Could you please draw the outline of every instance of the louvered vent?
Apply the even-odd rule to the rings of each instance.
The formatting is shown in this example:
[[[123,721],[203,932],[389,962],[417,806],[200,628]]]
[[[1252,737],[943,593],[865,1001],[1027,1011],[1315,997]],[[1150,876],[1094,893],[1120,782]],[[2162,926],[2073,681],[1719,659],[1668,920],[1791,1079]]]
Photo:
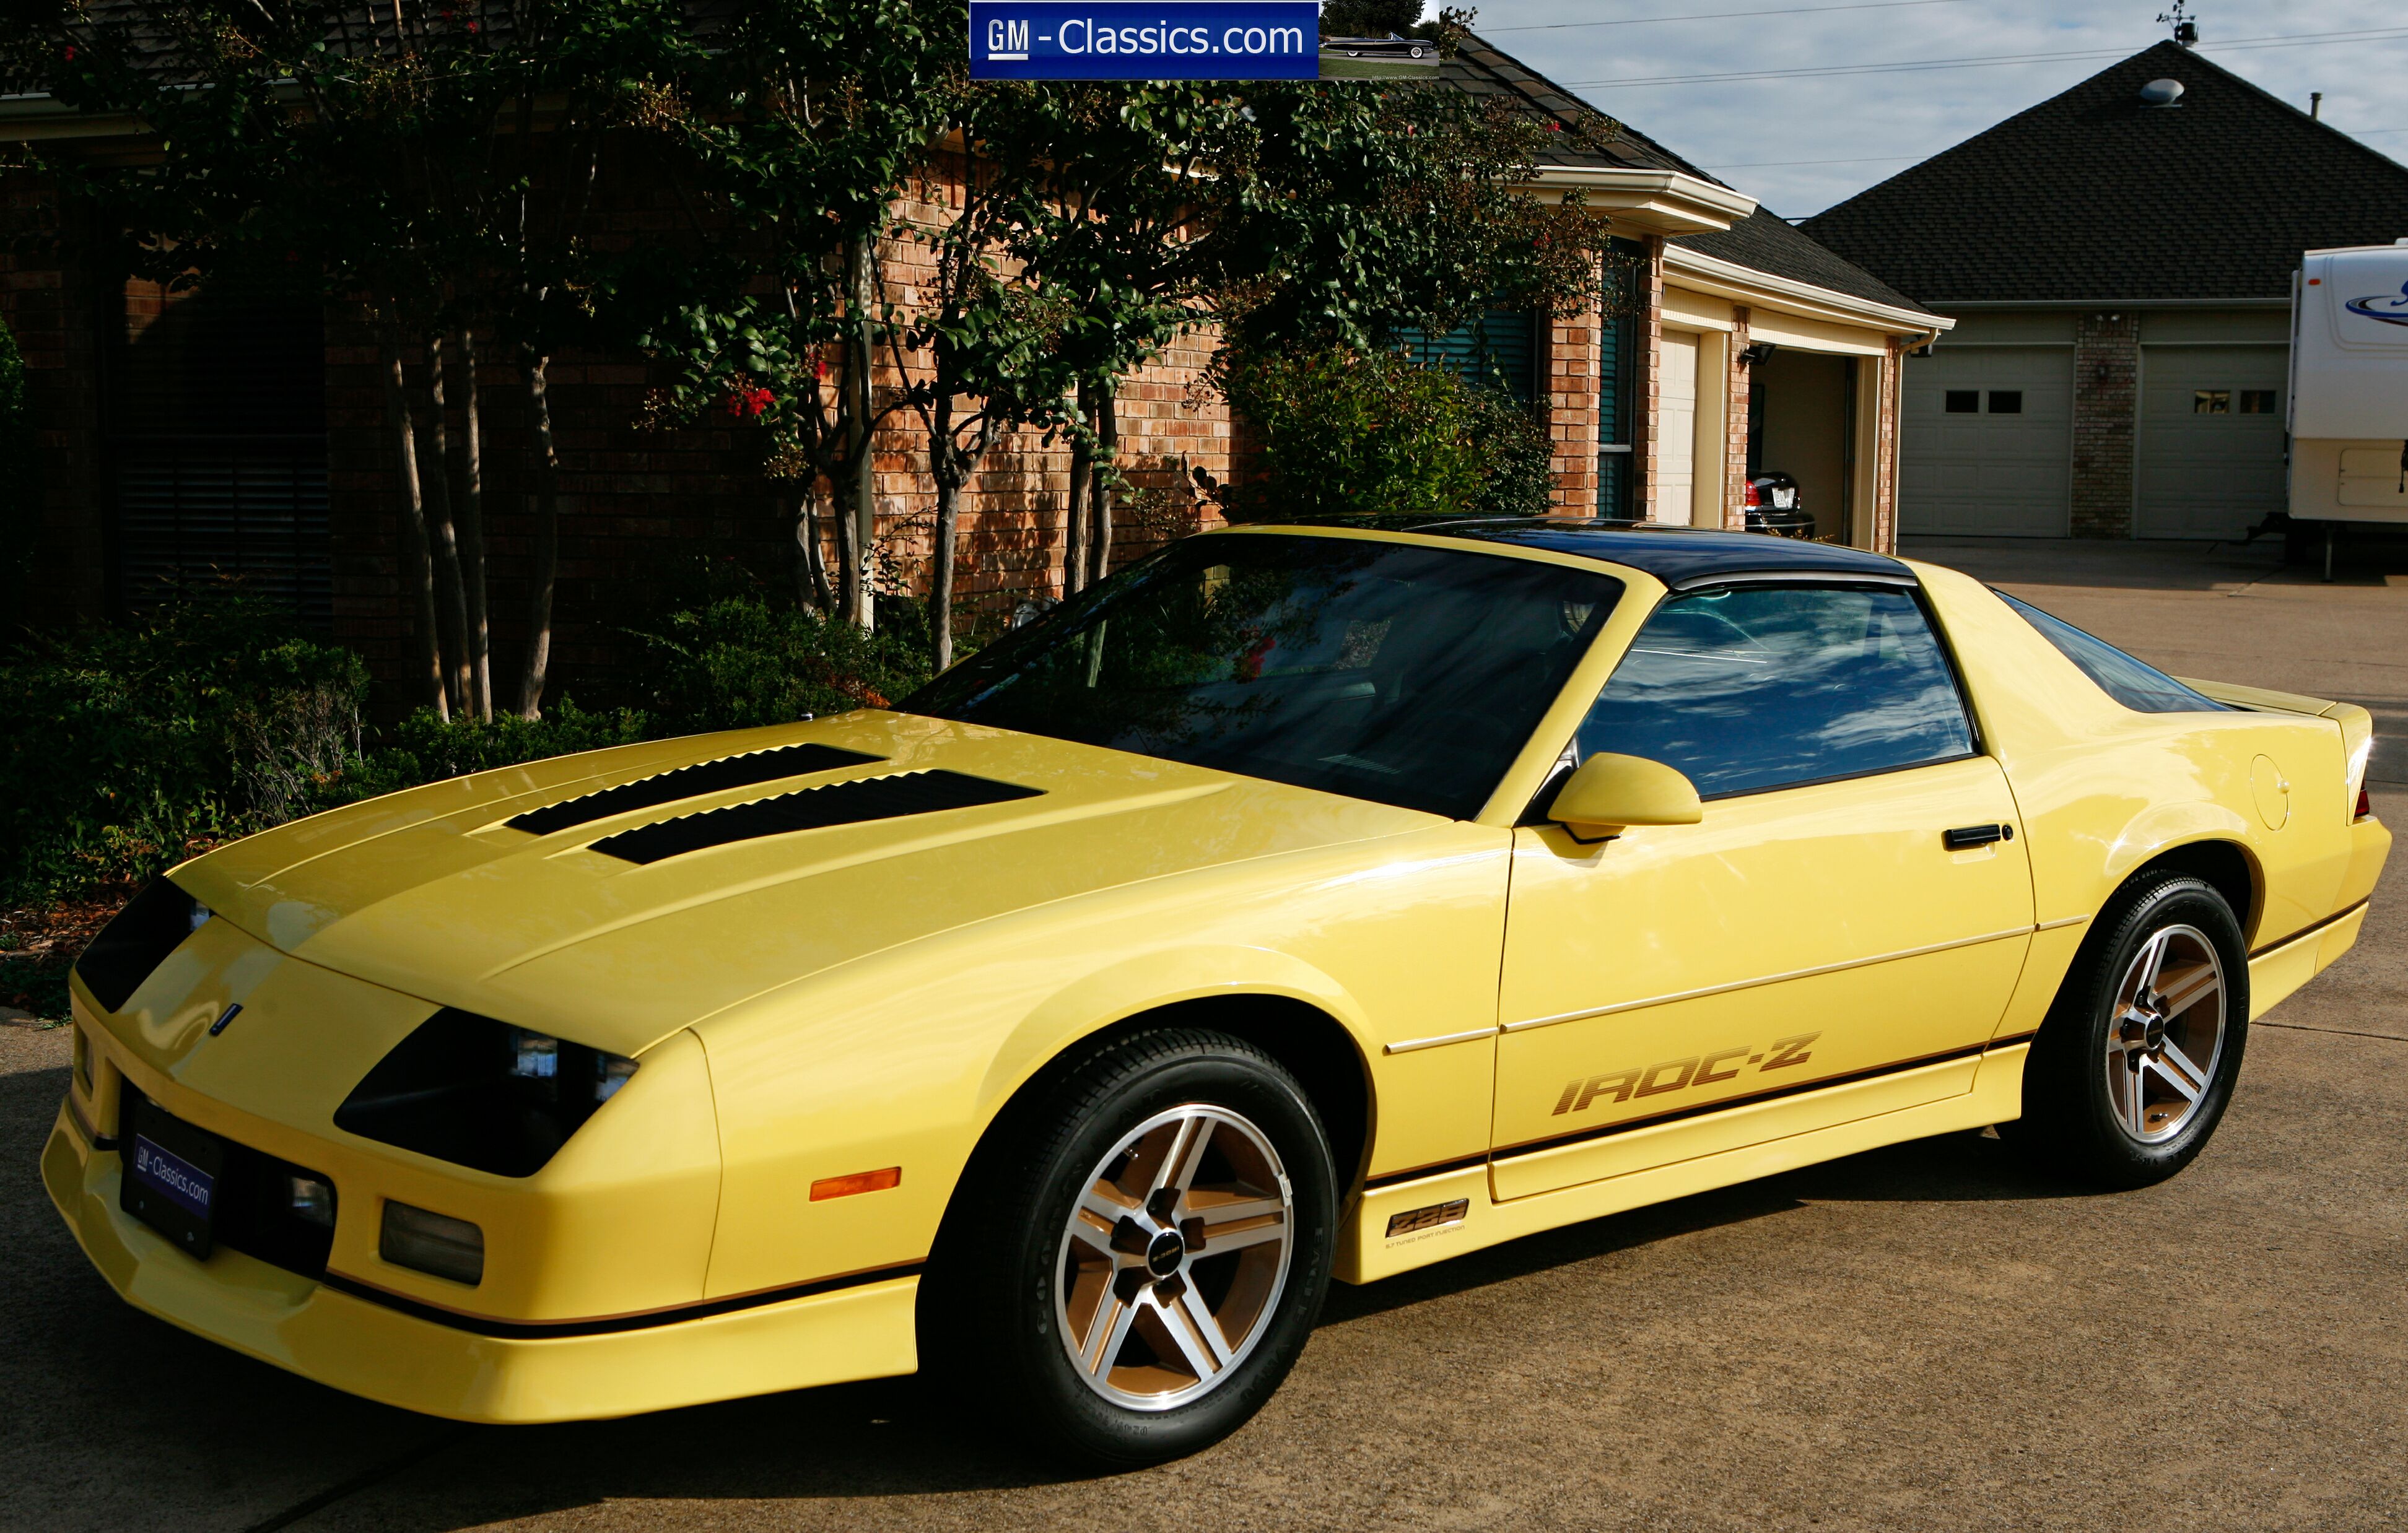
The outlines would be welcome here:
[[[712,847],[793,832],[896,818],[1039,796],[1041,790],[941,770],[854,780],[638,827],[597,840],[591,850],[630,862],[646,865]]]
[[[799,775],[872,763],[884,758],[823,744],[806,743],[697,764],[522,813],[506,822],[509,825],[538,836],[683,799]]]

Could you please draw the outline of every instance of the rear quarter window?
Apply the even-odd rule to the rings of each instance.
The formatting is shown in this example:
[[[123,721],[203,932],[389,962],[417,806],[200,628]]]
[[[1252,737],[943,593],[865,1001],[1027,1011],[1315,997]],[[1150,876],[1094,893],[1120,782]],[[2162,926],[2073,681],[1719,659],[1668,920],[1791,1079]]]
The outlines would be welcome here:
[[[2229,706],[2208,697],[2087,632],[2003,592],[1994,592],[2109,695],[2128,709],[2143,713],[2232,710]]]

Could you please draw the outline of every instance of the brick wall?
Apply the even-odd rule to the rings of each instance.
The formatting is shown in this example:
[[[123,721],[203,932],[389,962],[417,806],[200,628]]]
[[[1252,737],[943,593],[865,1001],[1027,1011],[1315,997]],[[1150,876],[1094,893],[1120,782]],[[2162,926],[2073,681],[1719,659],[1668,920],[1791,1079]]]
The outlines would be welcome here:
[[[1874,388],[1876,409],[1873,435],[1874,477],[1871,512],[1872,523],[1870,546],[1877,552],[1896,554],[1904,342],[1891,337],[1884,358],[1863,360],[1859,365],[1878,368]]]
[[[1727,363],[1722,526],[1731,530],[1744,530],[1747,480],[1748,420],[1752,382],[1751,370],[1743,355],[1749,345],[1750,308],[1745,306],[1733,306],[1734,327],[1727,351]]]
[[[1644,239],[1646,258],[1640,296],[1640,309],[1634,351],[1639,375],[1633,389],[1634,411],[1632,448],[1634,480],[1630,514],[1641,520],[1653,520],[1656,509],[1656,486],[1658,465],[1658,428],[1665,239],[1651,235]]]
[[[1598,494],[1598,453],[1600,425],[1601,312],[1594,303],[1579,313],[1549,322],[1542,397],[1549,413],[1549,430],[1554,446],[1551,509],[1557,515],[1586,516],[1595,514]]]
[[[8,534],[32,539],[26,553],[34,575],[21,595],[22,609],[0,615],[0,623],[52,627],[98,621],[108,610],[107,572],[98,512],[105,459],[100,396],[102,359],[91,240],[80,209],[62,207],[53,185],[30,171],[0,171],[0,321],[10,328],[23,355],[36,463],[0,466],[21,488],[31,486],[34,524]]]
[[[2074,360],[2073,437],[2070,529],[2076,537],[2131,537],[2139,351],[2138,315],[2125,312],[2089,312],[2076,317]]]

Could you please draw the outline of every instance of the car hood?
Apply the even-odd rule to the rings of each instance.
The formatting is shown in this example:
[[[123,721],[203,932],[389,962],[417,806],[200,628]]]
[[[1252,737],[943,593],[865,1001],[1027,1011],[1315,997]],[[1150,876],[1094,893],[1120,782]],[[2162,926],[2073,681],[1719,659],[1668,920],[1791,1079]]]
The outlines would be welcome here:
[[[892,712],[867,711],[793,725],[659,741],[474,774],[330,811],[224,847],[174,871],[176,881],[231,924],[288,955],[437,1004],[459,1007],[626,1054],[764,991],[942,931],[1136,881],[1426,827],[1432,815],[1071,742]],[[834,748],[713,769],[723,779],[798,765],[818,768],[637,808],[624,801],[677,791],[709,772],[660,785],[661,774],[800,745]],[[695,816],[745,804],[766,808],[703,823]],[[638,781],[652,786],[597,800],[587,795]],[[828,799],[815,791],[871,780]],[[731,923],[752,939],[727,943]]]

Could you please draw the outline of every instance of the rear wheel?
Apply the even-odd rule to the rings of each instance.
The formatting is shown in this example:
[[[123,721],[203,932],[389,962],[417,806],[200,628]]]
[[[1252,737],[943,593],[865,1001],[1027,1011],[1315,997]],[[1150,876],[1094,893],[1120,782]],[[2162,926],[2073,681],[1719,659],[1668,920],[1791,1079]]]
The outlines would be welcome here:
[[[2123,1189],[2145,1185],[2175,1174],[2202,1150],[2228,1105],[2245,1045],[2248,1008],[2248,965],[2238,921],[2222,896],[2207,882],[2186,875],[2167,874],[2140,881],[2118,895],[2095,926],[2035,1043],[2025,1075],[2023,1120],[2000,1130],[2055,1168],[2079,1180]]]
[[[1182,1029],[1134,1036],[1104,1047],[1004,1127],[1005,1140],[968,1177],[923,1299],[923,1373],[950,1387],[952,1363],[966,1363],[983,1408],[1002,1404],[1001,1418],[1073,1456],[1109,1467],[1131,1467],[1193,1453],[1240,1426],[1268,1397],[1302,1351],[1326,1289],[1336,1221],[1335,1175],[1325,1134],[1301,1087],[1284,1068],[1248,1043],[1225,1035]]]

